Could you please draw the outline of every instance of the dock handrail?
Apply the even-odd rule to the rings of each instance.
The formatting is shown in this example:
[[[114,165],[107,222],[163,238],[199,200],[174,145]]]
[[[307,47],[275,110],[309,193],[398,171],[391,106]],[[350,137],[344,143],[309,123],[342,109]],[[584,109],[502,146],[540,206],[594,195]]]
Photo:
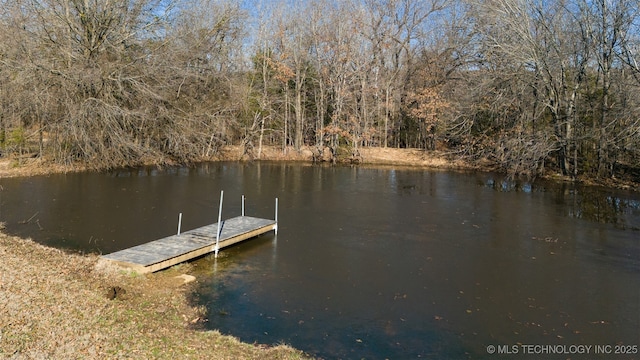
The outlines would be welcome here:
[[[177,235],[173,235],[118,251],[100,257],[119,265],[143,273],[157,271],[182,262],[213,252],[217,258],[220,248],[227,247],[250,238],[258,236],[272,230],[277,234],[278,220],[278,198],[275,198],[275,220],[245,216],[244,201],[246,197],[242,196],[243,206],[242,215],[222,221],[222,213],[224,192],[221,190],[218,218],[218,224],[211,224],[187,231],[182,232],[182,212],[178,215]]]
[[[218,257],[219,247],[219,241],[221,230],[221,221],[223,202],[223,196],[224,192],[225,191],[221,190],[220,197],[219,211],[218,218],[217,229],[216,238],[215,255],[216,259]]]
[[[220,199],[219,208],[216,237],[216,243],[214,251],[217,258],[219,249],[219,240],[223,225],[224,225],[221,219],[222,215],[223,204],[224,190],[221,190],[220,195]],[[278,199],[276,196],[275,201],[275,215],[274,219],[275,221],[274,232],[277,236],[278,228]],[[245,196],[243,193],[241,200],[241,214],[243,218],[245,215]],[[179,216],[177,228],[177,235],[181,234],[182,213],[179,213]]]
[[[276,196],[275,201],[275,216],[274,221],[275,219],[275,223],[274,232],[276,236],[278,232],[278,199]]]

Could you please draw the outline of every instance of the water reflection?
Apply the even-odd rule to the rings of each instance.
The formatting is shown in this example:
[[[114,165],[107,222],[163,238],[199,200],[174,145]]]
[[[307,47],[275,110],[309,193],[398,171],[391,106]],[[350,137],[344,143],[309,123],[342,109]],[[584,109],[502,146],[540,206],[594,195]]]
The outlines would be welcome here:
[[[500,176],[489,176],[484,182],[486,187],[502,192],[522,192],[526,193],[539,192],[552,193],[558,205],[566,208],[566,216],[595,222],[612,224],[622,229],[627,229],[636,231],[640,230],[640,224],[637,220],[640,213],[640,198],[637,193],[628,192],[620,190],[613,190],[597,187],[560,182],[545,181],[541,180],[535,183],[523,180],[504,178]]]
[[[110,252],[174,233],[178,213],[183,212],[183,231],[216,221],[219,190],[225,190],[224,218],[239,215],[243,193],[247,198],[247,215],[273,217],[273,197],[280,198],[279,235],[269,234],[222,251],[218,259],[208,256],[194,262],[199,285],[190,300],[208,309],[209,326],[249,342],[291,344],[314,355],[326,358],[493,358],[485,352],[488,344],[599,344],[634,343],[640,324],[640,296],[635,285],[640,283],[639,196],[633,193],[546,182],[506,182],[491,174],[471,174],[396,168],[329,167],[281,163],[212,163],[192,168],[128,169],[102,174],[91,173],[0,180],[0,221],[6,222],[10,232],[32,237],[41,242],[72,249]]]
[[[533,192],[534,188],[533,184],[527,180],[515,179],[511,177],[505,178],[500,176],[496,178],[492,177],[486,180],[485,185],[488,187],[498,191],[519,191],[527,193]]]

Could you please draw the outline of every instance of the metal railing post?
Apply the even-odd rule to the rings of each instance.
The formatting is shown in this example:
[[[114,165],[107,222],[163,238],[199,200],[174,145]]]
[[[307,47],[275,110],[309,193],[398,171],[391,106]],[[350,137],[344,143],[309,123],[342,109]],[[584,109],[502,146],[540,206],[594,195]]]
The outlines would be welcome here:
[[[180,235],[181,233],[181,225],[182,217],[182,213],[179,213],[179,219],[177,229],[177,235]]]
[[[221,229],[221,219],[223,203],[223,191],[221,191],[220,195],[220,199],[219,210],[217,227],[216,240],[215,253],[215,257],[217,258],[219,250],[219,241]]]
[[[275,226],[274,230],[276,235],[277,235],[278,229],[278,199],[276,196],[275,201]]]

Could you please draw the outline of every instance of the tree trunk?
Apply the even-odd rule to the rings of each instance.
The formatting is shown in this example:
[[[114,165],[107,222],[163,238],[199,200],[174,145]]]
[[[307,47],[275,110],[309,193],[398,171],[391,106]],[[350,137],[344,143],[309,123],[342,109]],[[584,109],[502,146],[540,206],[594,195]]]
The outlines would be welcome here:
[[[295,137],[294,141],[295,149],[299,151],[301,149],[303,142],[303,121],[304,123],[303,115],[304,117],[302,102],[302,91],[304,78],[296,74],[296,88],[295,111],[296,116]]]

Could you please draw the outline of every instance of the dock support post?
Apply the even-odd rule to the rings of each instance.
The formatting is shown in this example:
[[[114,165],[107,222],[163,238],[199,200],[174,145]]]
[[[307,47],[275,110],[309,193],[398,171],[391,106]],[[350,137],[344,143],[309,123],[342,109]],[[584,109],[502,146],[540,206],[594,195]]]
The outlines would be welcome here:
[[[275,201],[275,226],[274,231],[277,236],[278,228],[278,199],[276,196]]]
[[[182,213],[179,213],[179,219],[177,229],[177,235],[180,235],[181,233],[181,225],[182,217]]]
[[[221,229],[221,219],[223,203],[223,191],[221,191],[220,198],[219,210],[217,227],[216,240],[215,253],[215,257],[217,258],[219,250],[219,241]]]
[[[243,193],[242,198],[242,215],[244,218],[245,214],[245,197]]]

